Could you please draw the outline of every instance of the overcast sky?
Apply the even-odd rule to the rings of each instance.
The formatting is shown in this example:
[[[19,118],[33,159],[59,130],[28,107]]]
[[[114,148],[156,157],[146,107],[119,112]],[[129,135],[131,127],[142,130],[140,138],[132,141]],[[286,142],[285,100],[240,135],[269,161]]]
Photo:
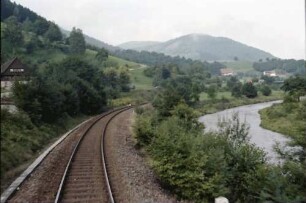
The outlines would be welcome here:
[[[75,26],[82,29],[84,33],[110,44],[115,45],[129,41],[165,41],[173,38],[192,33],[199,33],[208,34],[214,36],[224,36],[246,44],[269,52],[277,57],[284,58],[291,58],[300,59],[305,58],[305,0],[299,0],[185,0],[14,0],[18,3],[36,12],[49,20],[53,21],[65,29],[70,30]]]

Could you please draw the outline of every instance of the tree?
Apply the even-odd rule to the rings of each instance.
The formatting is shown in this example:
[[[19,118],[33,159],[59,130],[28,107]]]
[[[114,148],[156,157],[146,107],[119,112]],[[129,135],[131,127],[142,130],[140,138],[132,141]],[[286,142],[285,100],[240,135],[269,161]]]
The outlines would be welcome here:
[[[37,18],[34,23],[34,30],[37,35],[42,35],[46,33],[49,28],[50,25],[48,21],[40,17],[41,18]]]
[[[118,70],[114,68],[106,68],[108,69],[104,69],[101,77],[102,79],[103,86],[105,90],[108,97],[113,98],[118,98],[120,91],[127,92],[130,90],[130,77],[127,71],[127,69],[124,69]]]
[[[272,92],[270,88],[268,87],[270,86],[264,85],[260,90],[264,96],[268,96],[271,95]]]
[[[235,97],[241,97],[242,93],[242,85],[239,81],[238,83],[235,83],[231,89],[231,95]]]
[[[154,67],[155,71],[154,72],[155,74],[153,80],[153,86],[158,86],[162,85],[163,82],[169,78],[171,78],[171,74],[170,67],[169,65],[165,66],[167,65],[164,65],[160,66],[156,66]]]
[[[243,83],[242,90],[242,94],[249,98],[253,98],[257,96],[257,90],[255,86],[253,86],[252,82],[248,82],[244,84]]]
[[[13,3],[9,0],[1,0],[1,21],[5,20],[7,17],[8,19],[8,17],[13,15],[14,7]]]
[[[73,29],[70,34],[68,41],[69,41],[70,48],[70,52],[73,54],[84,54],[86,49],[85,42],[85,40],[81,29],[76,29],[74,26]]]
[[[217,89],[216,86],[212,85],[210,86],[209,86],[207,90],[207,95],[208,93],[209,98],[214,99],[216,98]]]
[[[264,83],[271,84],[275,81],[274,77],[266,76],[268,75],[264,75],[260,78],[262,79],[266,82]]]
[[[62,40],[62,34],[59,28],[56,24],[52,23],[51,23],[48,29],[45,34],[46,38],[50,40],[52,42],[54,41],[58,41]]]
[[[130,85],[129,87],[130,81],[130,77],[127,71],[128,70],[121,70],[119,73],[119,83],[121,87],[121,91],[126,92],[128,92],[130,89]]]
[[[26,19],[22,24],[23,31],[24,30],[28,32],[32,32],[34,29],[34,24],[29,20],[31,19],[27,18]]]
[[[66,77],[73,74],[84,80],[85,80],[90,83],[93,83],[96,76],[97,71],[92,65],[81,59],[81,57],[75,56],[71,56],[64,59],[59,63],[49,70],[56,72],[54,73],[59,74],[55,77],[62,79],[63,81],[67,79]]]
[[[96,53],[96,58],[101,62],[106,61],[108,57],[108,51],[106,49],[102,48],[100,49],[99,50],[97,54]]]
[[[306,94],[306,77],[294,76],[296,77],[291,77],[285,80],[284,83],[281,88],[284,91],[289,93],[289,95],[293,96],[298,102],[301,95],[302,96]]]
[[[232,76],[228,79],[230,80],[227,80],[227,87],[230,91],[234,86],[235,84],[239,83],[239,79],[238,81],[237,77]]]
[[[52,123],[56,121],[63,113],[63,103],[65,98],[59,90],[60,88],[60,84],[53,80],[48,79],[43,76],[38,76],[27,84],[23,84],[15,83],[13,90],[16,104],[18,107],[28,113],[31,119],[34,123],[38,124],[42,122]]]
[[[171,113],[170,113],[176,105],[177,105],[181,102],[186,102],[184,103],[189,104],[197,100],[199,92],[194,87],[192,83],[191,78],[187,76],[180,76],[176,78],[167,80],[164,84],[163,84],[161,92],[156,96],[153,105],[158,111],[159,115],[166,117],[171,115]]]
[[[161,78],[164,80],[171,77],[171,73],[169,69],[163,66],[161,70]]]
[[[6,23],[6,27],[4,29],[3,33],[3,37],[14,47],[15,47],[19,46],[23,44],[23,36],[21,30],[21,28],[18,22],[16,17],[14,16],[7,18],[5,22]]]

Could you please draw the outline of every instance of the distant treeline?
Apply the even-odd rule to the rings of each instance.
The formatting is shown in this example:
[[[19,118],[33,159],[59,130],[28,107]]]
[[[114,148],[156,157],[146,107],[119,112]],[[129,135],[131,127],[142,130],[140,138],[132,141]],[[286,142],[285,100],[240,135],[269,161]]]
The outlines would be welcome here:
[[[161,65],[174,64],[178,66],[181,70],[186,70],[196,66],[204,69],[213,75],[219,75],[220,73],[220,69],[224,68],[226,67],[222,64],[218,62],[209,63],[207,62],[202,62],[197,60],[187,59],[184,57],[178,57],[180,56],[173,57],[160,53],[144,51],[139,52],[134,50],[117,50],[112,52],[115,56],[128,60],[153,66],[156,65]]]
[[[7,19],[12,16],[16,17],[16,18],[19,23],[30,22],[35,24],[35,26],[31,26],[37,28],[32,30],[35,34],[41,35],[48,31],[50,25],[55,23],[53,23],[40,16],[34,12],[27,8],[15,3],[16,2],[13,3],[9,0],[1,0],[1,21],[3,21]]]
[[[1,21],[2,21],[9,17],[13,15],[17,17],[18,21],[21,22],[25,21],[27,18],[31,21],[34,21],[38,19],[42,19],[46,21],[48,21],[47,20],[38,15],[34,12],[29,9],[15,3],[15,2],[13,3],[9,0],[1,0]]]
[[[265,71],[276,70],[274,69],[285,71],[288,73],[297,74],[306,74],[306,68],[305,60],[300,60],[288,59],[284,60],[278,59],[273,59],[262,62],[263,61],[255,62],[253,64],[253,68],[258,71],[262,72]]]
[[[66,43],[60,30],[58,26],[54,23],[45,19],[29,9],[15,3],[13,3],[9,0],[1,0],[1,63],[5,62],[11,58],[21,54],[30,54],[37,50],[44,50],[54,48],[60,49],[67,52],[69,48],[67,46],[63,46],[68,43]]]

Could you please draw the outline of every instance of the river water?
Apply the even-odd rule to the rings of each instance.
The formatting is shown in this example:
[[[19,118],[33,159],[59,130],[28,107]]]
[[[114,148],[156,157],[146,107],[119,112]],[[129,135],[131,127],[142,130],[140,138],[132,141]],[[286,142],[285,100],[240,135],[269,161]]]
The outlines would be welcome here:
[[[260,127],[260,123],[261,121],[260,116],[258,112],[259,110],[270,106],[275,103],[281,103],[281,101],[271,101],[273,102],[268,102],[237,107],[229,109],[219,112],[213,114],[209,114],[201,117],[200,116],[199,121],[205,125],[205,131],[212,131],[217,130],[218,119],[231,119],[233,114],[237,112],[239,116],[240,122],[244,121],[249,124],[250,128],[249,130],[250,142],[253,143],[264,150],[267,154],[268,161],[271,163],[279,163],[280,159],[278,158],[277,153],[273,149],[273,147],[278,141],[283,147],[289,139],[283,135]]]

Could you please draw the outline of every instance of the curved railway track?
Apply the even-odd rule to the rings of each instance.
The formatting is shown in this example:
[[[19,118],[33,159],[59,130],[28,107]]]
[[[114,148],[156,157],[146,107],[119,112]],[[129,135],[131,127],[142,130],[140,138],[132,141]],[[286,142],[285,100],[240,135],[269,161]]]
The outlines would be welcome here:
[[[87,130],[80,139],[73,152],[68,163],[56,196],[55,203],[62,202],[108,202],[115,203],[108,177],[107,169],[107,165],[105,161],[105,155],[104,140],[106,129],[111,120],[118,114],[131,108],[130,106],[125,108],[121,109],[102,116],[91,126]],[[94,133],[90,133],[91,128],[97,123],[104,126],[101,134]]]
[[[105,155],[104,141],[105,133],[108,125],[112,119],[122,112],[134,108],[131,106],[114,110],[103,114],[95,118],[94,122],[91,123],[82,135],[75,146],[67,164],[60,183],[58,189],[55,199],[55,203],[62,202],[115,202],[112,192],[112,189],[108,178],[107,165],[105,158],[106,154]],[[7,199],[10,200],[14,195],[14,191]],[[29,176],[35,170],[30,173]]]

